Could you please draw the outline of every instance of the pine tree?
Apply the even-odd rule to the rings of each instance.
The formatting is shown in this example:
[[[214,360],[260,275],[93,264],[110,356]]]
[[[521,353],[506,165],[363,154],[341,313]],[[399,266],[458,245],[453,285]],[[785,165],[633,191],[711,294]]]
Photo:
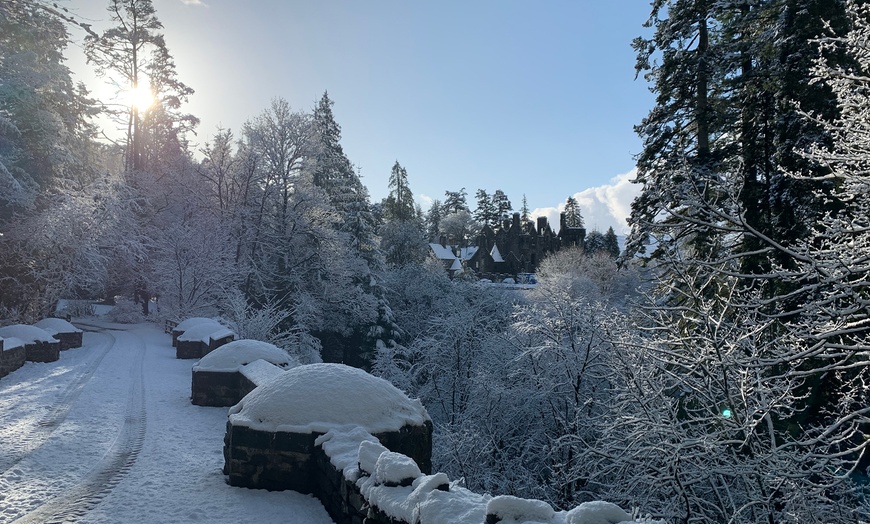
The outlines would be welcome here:
[[[527,202],[525,193],[522,200],[521,215],[521,220],[523,223],[527,223],[531,221],[530,212]]]
[[[425,221],[426,231],[426,235],[429,240],[436,243],[439,239],[439,236],[441,232],[440,227],[440,222],[443,215],[442,206],[440,200],[434,199],[428,211],[427,210]]]
[[[495,212],[498,219],[510,215],[513,210],[512,204],[505,193],[500,189],[495,191],[492,197],[492,204],[495,208]]]
[[[161,103],[166,103],[165,114],[170,115],[169,110],[176,110],[193,91],[177,79],[174,64],[168,51],[163,35],[159,31],[164,27],[157,17],[151,0],[110,0],[108,8],[111,20],[117,24],[99,36],[90,35],[85,38],[85,49],[88,61],[96,66],[98,74],[118,78],[123,89],[131,93],[150,85],[153,92],[156,88]],[[132,104],[115,112],[126,125],[126,168],[128,172],[138,173],[144,169],[145,127],[143,120],[148,110]],[[163,129],[176,125],[191,126],[196,124],[196,119],[187,114],[163,124]]]
[[[466,201],[467,193],[464,187],[458,191],[445,191],[445,199],[441,207],[443,215],[453,214],[462,211],[470,212]]]
[[[414,219],[416,215],[413,194],[408,184],[407,170],[396,161],[392,168],[389,183],[390,192],[384,203],[384,216],[387,221],[392,220],[409,221]]]
[[[381,265],[376,234],[376,221],[371,209],[368,190],[363,184],[359,175],[345,154],[341,145],[341,128],[334,117],[332,109],[334,102],[329,98],[328,93],[324,92],[313,113],[309,160],[312,179],[315,185],[325,191],[330,201],[342,217],[337,229],[351,234],[353,247],[364,257],[371,268],[378,269]]]
[[[488,225],[491,227],[495,227],[499,216],[493,198],[489,196],[485,189],[479,189],[476,193],[477,203],[477,207],[473,215],[475,219],[483,225]]]
[[[612,258],[618,258],[620,254],[620,250],[619,246],[618,239],[612,227],[609,227],[604,236],[604,251],[608,253]]]
[[[577,201],[573,196],[567,198],[564,209],[565,219],[565,224],[567,227],[578,228],[582,228],[584,224],[583,218]]]

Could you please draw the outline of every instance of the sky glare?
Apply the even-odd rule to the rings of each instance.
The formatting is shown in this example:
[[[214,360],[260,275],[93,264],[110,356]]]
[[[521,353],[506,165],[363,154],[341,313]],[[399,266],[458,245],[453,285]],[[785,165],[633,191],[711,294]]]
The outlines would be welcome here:
[[[553,208],[578,192],[630,199],[638,188],[626,188],[626,178],[642,145],[633,130],[654,103],[644,79],[635,80],[632,38],[649,32],[641,26],[650,13],[648,1],[549,0],[545,2],[498,0],[415,2],[400,0],[350,1],[257,0],[153,0],[181,80],[196,90],[186,109],[202,120],[193,141],[202,144],[221,126],[240,136],[243,123],[267,109],[272,98],[283,97],[297,110],[311,110],[324,91],[328,91],[338,123],[342,126],[342,144],[350,160],[358,167],[374,202],[387,196],[389,171],[397,159],[407,170],[411,188],[424,210],[433,199],[443,199],[444,191],[465,188],[472,208],[476,189],[504,190],[518,211],[525,193],[531,209]],[[69,0],[67,5],[100,32],[109,26],[106,0]],[[100,84],[76,47],[70,49],[69,67],[98,94]],[[582,208],[589,228],[623,230],[617,216],[588,220],[591,209]],[[626,202],[597,202],[608,209],[626,208]]]

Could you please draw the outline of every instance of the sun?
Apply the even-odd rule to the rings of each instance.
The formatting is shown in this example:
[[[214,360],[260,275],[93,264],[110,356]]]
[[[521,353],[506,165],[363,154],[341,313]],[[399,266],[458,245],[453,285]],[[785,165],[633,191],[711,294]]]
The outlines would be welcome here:
[[[125,95],[125,104],[140,111],[144,111],[150,107],[155,103],[155,99],[150,87],[147,83],[140,83],[138,86],[128,89]]]

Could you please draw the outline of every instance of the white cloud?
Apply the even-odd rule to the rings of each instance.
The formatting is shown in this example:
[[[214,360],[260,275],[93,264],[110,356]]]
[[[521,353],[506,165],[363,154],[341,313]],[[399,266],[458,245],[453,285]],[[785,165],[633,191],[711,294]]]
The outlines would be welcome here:
[[[611,226],[618,235],[628,235],[629,229],[626,220],[630,214],[631,203],[639,193],[641,186],[630,182],[636,175],[636,168],[630,171],[616,176],[611,179],[609,184],[591,188],[574,194],[574,198],[578,201],[587,231],[597,230],[604,232]],[[532,217],[546,216],[554,230],[559,228],[559,216],[566,203],[562,202],[553,207],[538,208],[531,212]]]
[[[206,4],[201,0],[181,0],[181,2],[187,5],[196,5],[205,6]]]
[[[427,195],[423,194],[419,194],[416,198],[417,202],[421,207],[424,211],[430,209],[431,205],[434,200],[433,198]]]

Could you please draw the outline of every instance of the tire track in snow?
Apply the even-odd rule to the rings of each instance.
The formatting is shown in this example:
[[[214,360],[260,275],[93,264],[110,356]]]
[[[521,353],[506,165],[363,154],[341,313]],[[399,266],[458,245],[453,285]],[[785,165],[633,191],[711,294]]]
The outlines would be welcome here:
[[[146,429],[146,412],[144,388],[144,366],[145,340],[138,339],[135,343],[137,351],[130,375],[130,391],[125,412],[124,424],[109,450],[91,472],[76,485],[13,522],[21,524],[44,523],[48,524],[76,522],[102,501],[132,468],[144,444]]]
[[[48,439],[55,430],[66,418],[74,402],[80,395],[85,386],[92,377],[115,342],[115,337],[108,333],[102,334],[110,339],[102,342],[95,352],[96,356],[91,359],[84,371],[79,374],[65,389],[56,402],[53,408],[36,422],[26,448],[19,450],[10,457],[0,460],[0,476],[11,469],[32,453],[39,449]]]

